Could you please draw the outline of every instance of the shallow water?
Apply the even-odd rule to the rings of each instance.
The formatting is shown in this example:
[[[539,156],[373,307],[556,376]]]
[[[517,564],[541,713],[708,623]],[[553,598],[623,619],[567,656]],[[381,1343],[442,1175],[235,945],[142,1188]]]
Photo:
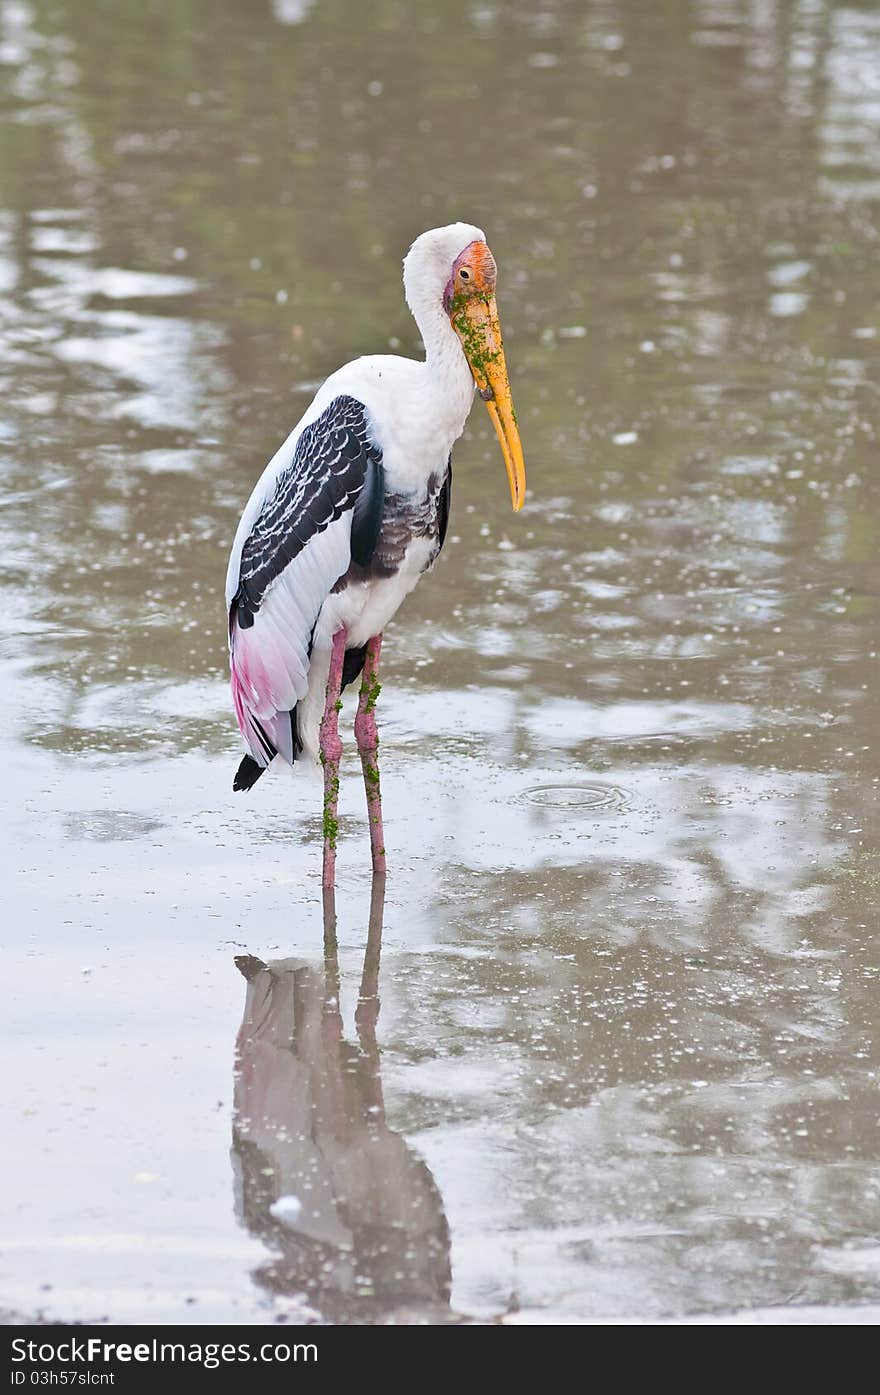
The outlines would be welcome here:
[[[61,1318],[251,1322],[283,1315],[341,1320],[633,1320],[733,1313],[819,1322],[880,1301],[878,1072],[878,642],[880,522],[877,439],[880,14],[875,6],[803,0],[361,6],[350,0],[98,5],[8,0],[0,8],[0,338],[6,829],[2,844],[7,970],[0,1307]],[[252,482],[326,373],[358,352],[419,347],[399,289],[399,259],[417,231],[456,217],[483,225],[500,264],[500,302],[532,493],[515,518],[489,421],[478,405],[457,454],[450,540],[442,561],[386,633],[380,713],[389,869],[379,979],[360,981],[371,905],[367,830],[350,734],[343,782],[336,955],[320,901],[320,788],[305,778],[264,780],[247,800],[229,790],[239,748],[226,689],[222,588],[229,540]]]

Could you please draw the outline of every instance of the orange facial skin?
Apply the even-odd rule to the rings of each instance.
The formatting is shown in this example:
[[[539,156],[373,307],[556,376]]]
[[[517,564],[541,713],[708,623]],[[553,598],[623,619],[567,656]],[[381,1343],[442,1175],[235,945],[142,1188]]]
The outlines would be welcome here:
[[[444,307],[460,340],[477,388],[493,422],[506,466],[514,511],[520,511],[524,501],[526,485],[524,462],[505,359],[495,294],[497,267],[491,251],[483,241],[474,241],[467,246],[454,262],[451,275],[444,292]]]

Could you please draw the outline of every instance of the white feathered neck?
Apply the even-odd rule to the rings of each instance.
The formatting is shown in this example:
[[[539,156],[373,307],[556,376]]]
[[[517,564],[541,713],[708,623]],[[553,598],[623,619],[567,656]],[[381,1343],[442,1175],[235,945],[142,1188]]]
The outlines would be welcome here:
[[[443,296],[456,258],[472,241],[485,241],[485,233],[474,225],[460,222],[424,232],[414,241],[403,263],[404,295],[422,336],[426,351],[425,378],[434,393],[443,398],[454,415],[461,413],[462,425],[472,401],[474,388],[472,375],[459,340],[451,324],[443,303]]]

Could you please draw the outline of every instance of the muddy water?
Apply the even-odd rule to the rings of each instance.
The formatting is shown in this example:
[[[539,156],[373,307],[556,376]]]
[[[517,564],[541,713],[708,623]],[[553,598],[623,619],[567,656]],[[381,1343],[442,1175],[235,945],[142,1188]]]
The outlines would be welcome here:
[[[98,5],[9,0],[0,7],[0,274],[4,767],[4,1142],[0,1305],[57,1317],[251,1321],[269,1318],[584,1320],[748,1313],[795,1320],[866,1315],[880,1298],[878,1084],[878,376],[880,17],[874,5],[801,0],[363,6],[350,0]],[[484,225],[501,266],[501,302],[532,494],[516,519],[486,415],[478,409],[458,450],[450,541],[441,564],[387,632],[381,712],[389,862],[380,969],[361,788],[348,737],[335,935],[319,901],[319,789],[307,779],[264,781],[247,800],[230,793],[239,748],[225,688],[223,581],[228,543],[251,483],[327,371],[361,351],[419,347],[400,294],[399,259],[415,233],[458,217]]]

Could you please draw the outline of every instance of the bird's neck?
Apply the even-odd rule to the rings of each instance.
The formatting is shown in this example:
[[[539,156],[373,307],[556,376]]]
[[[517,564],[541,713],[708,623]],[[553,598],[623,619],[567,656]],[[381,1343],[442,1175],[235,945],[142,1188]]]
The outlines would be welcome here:
[[[461,434],[473,401],[474,381],[461,344],[442,306],[431,303],[415,306],[413,312],[425,346],[424,378],[427,395],[447,420],[452,434],[450,445]]]

